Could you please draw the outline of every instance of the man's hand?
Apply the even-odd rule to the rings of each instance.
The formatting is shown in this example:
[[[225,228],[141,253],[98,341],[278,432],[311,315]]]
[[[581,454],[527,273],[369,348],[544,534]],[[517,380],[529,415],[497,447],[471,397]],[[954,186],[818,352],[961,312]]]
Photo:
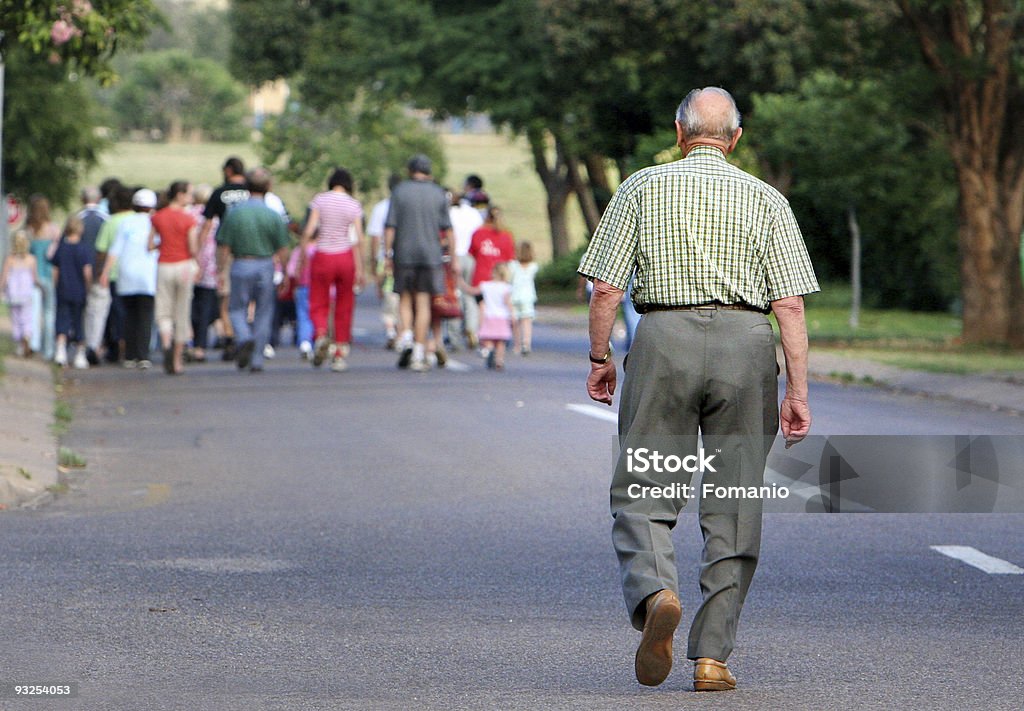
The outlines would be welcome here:
[[[617,374],[614,362],[609,359],[605,364],[591,364],[591,371],[587,379],[587,391],[591,399],[611,406],[616,386]]]
[[[780,409],[780,418],[782,431],[786,441],[786,449],[805,438],[809,431],[811,423],[811,414],[807,401],[798,399],[787,395],[783,400]]]

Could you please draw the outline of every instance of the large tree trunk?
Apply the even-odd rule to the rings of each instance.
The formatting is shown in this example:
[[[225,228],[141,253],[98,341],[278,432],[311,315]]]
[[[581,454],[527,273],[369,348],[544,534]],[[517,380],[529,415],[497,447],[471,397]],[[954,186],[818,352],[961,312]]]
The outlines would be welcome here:
[[[960,188],[960,243],[963,308],[963,339],[965,343],[987,343],[1024,345],[1024,290],[1021,283],[1020,248],[1021,223],[1010,214],[993,172],[981,173],[971,165],[958,165]]]
[[[959,230],[963,304],[963,342],[1024,345],[1024,289],[1018,255],[1024,216],[1024,122],[1020,121],[1024,102],[1024,87],[1014,65],[1013,40],[1023,24],[1012,0],[988,0],[979,7],[964,0],[947,0],[943,3],[921,4],[898,0],[904,16],[909,19],[918,38],[924,58],[939,79],[951,154],[958,178],[960,223]]]
[[[552,254],[556,258],[567,254],[571,251],[566,211],[568,199],[572,189],[568,168],[560,142],[556,140],[554,164],[549,164],[547,145],[547,133],[540,129],[531,129],[527,133],[534,161],[534,167],[545,189],[546,195],[546,205],[551,234]]]
[[[584,180],[580,170],[580,161],[572,154],[563,150],[566,157],[566,162],[569,180],[578,201],[588,234],[593,235],[596,230],[601,214],[598,208],[591,185],[588,181]]]

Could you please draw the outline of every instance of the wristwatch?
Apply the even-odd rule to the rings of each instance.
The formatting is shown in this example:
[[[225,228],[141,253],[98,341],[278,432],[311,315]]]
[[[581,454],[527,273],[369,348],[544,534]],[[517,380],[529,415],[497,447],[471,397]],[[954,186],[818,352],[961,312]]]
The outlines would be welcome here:
[[[606,364],[610,359],[612,354],[610,348],[602,358],[596,358],[592,353],[588,351],[588,355],[591,362],[597,364]]]

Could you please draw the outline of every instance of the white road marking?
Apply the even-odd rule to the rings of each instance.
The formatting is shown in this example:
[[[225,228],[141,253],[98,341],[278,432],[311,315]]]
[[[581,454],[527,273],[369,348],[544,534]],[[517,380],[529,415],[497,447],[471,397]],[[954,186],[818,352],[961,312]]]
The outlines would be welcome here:
[[[605,409],[592,405],[567,404],[566,409],[588,416],[618,424],[618,414],[613,410]]]
[[[1010,574],[1017,575],[1024,574],[1024,569],[1004,560],[986,554],[970,546],[950,545],[932,545],[930,548],[944,555],[961,561],[990,574]]]

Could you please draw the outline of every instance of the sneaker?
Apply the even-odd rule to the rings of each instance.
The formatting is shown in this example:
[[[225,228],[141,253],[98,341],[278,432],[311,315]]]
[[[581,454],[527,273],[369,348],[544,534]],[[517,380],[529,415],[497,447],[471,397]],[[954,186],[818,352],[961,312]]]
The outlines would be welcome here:
[[[138,366],[138,361],[133,359],[127,359],[122,362],[122,366],[126,369],[136,369]]]
[[[431,367],[429,362],[425,358],[421,359],[414,360],[408,365],[409,370],[416,372],[425,372],[429,371]]]
[[[520,352],[521,356],[526,356],[530,355],[531,351],[531,348],[527,347],[523,347]]]
[[[310,360],[312,356],[313,350],[312,344],[308,341],[302,341],[299,346],[300,358],[304,360]]]
[[[329,340],[326,336],[322,336],[317,338],[315,343],[312,360],[313,367],[320,367],[328,357],[329,355],[331,344]]]
[[[345,357],[339,352],[333,356],[330,368],[332,372],[344,372],[348,367]]]
[[[239,369],[243,369],[248,368],[252,361],[252,357],[255,346],[254,342],[250,340],[245,342],[239,347],[236,358],[236,364]]]
[[[147,359],[140,359],[137,364],[137,368],[143,370],[149,370],[152,366],[152,362]]]
[[[98,355],[94,349],[88,348],[86,351],[86,355],[87,363],[91,366],[96,366],[100,365],[100,359]]]
[[[89,363],[84,348],[79,348],[76,353],[73,363],[74,369],[84,370],[89,368]]]
[[[264,358],[269,360],[275,358],[276,354],[276,349],[269,343],[264,346],[263,353]]]
[[[413,349],[410,344],[402,349],[397,365],[400,368],[409,368],[412,361]]]
[[[67,350],[65,344],[61,343],[56,346],[53,362],[62,367],[66,367],[68,364],[68,359]]]

